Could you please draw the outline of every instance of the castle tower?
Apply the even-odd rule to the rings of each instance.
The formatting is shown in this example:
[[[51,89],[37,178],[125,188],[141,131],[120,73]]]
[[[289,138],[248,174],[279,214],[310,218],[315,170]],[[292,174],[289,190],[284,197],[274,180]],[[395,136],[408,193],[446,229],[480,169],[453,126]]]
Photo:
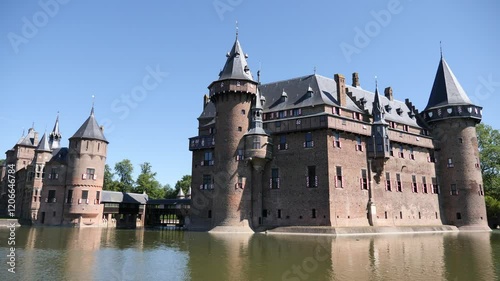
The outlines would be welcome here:
[[[108,142],[104,136],[102,127],[97,124],[94,114],[93,106],[90,115],[73,136],[69,140],[69,145],[68,174],[66,183],[64,221],[63,224],[74,224],[82,226],[87,225],[97,225],[101,220],[97,215],[102,212],[102,206],[100,202],[107,151]]]
[[[43,181],[49,174],[44,165],[50,160],[52,155],[52,151],[49,144],[47,135],[48,134],[44,133],[35,151],[35,156],[32,163],[34,171],[33,176],[34,174],[33,183],[30,190],[27,190],[28,193],[32,195],[28,197],[31,202],[34,195],[37,198],[42,198],[41,196],[43,185]],[[36,220],[38,211],[41,203],[39,199],[30,203],[30,217],[33,221]],[[26,188],[31,187],[27,183]]]
[[[59,130],[59,115],[57,115],[56,121],[53,129],[49,136],[49,140],[50,148],[53,150],[59,148],[60,148],[61,134]]]
[[[227,61],[219,75],[219,79],[209,84],[210,100],[215,104],[216,110],[214,160],[214,170],[213,175],[214,191],[212,225],[212,231],[233,231],[233,228],[237,228],[241,231],[250,231],[249,222],[251,215],[251,198],[250,189],[244,189],[245,181],[250,179],[251,171],[247,164],[239,158],[238,152],[244,149],[243,137],[249,128],[249,114],[252,102],[257,92],[257,83],[253,78],[246,61],[247,55],[243,53],[237,36],[233,46],[227,57]]]
[[[444,223],[454,225],[463,230],[476,229],[483,230],[488,229],[481,171],[479,164],[479,156],[478,143],[475,126],[481,121],[482,108],[472,103],[442,56],[441,58],[428,103],[422,114],[431,129],[431,133],[435,141],[437,178],[440,189],[440,201]]]

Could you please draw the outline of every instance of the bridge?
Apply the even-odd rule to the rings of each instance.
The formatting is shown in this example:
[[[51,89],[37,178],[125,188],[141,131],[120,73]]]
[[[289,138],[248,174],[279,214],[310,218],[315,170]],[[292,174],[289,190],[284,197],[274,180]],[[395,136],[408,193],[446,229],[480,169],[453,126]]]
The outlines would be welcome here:
[[[191,202],[191,199],[149,199],[146,204],[145,227],[172,226],[182,228],[184,227],[186,222],[185,220],[188,215],[189,210]]]

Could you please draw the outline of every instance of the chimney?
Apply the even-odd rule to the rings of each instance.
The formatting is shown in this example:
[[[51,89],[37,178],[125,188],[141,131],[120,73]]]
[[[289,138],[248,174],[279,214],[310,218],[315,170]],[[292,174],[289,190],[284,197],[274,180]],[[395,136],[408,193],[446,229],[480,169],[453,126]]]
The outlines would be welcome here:
[[[355,71],[352,75],[352,86],[354,87],[358,87],[360,86],[358,73],[356,72]]]
[[[385,97],[391,101],[393,101],[393,92],[392,87],[387,87],[386,89],[385,87],[384,93]]]
[[[335,74],[334,77],[334,79],[337,85],[337,99],[340,106],[345,107],[346,105],[346,96],[345,77],[341,74]]]
[[[205,94],[204,97],[203,107],[204,109],[209,102],[209,98],[208,95]]]

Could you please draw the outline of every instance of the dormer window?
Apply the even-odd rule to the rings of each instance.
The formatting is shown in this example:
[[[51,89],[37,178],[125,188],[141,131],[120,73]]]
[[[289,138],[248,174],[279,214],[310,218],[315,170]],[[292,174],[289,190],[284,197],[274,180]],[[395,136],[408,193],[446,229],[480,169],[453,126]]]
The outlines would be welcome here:
[[[250,70],[247,64],[244,68],[244,71],[247,72]]]
[[[237,87],[240,87],[241,86],[241,82],[239,81],[237,81],[236,84]]]
[[[389,113],[391,112],[392,108],[389,104],[385,106],[386,111]]]
[[[283,90],[281,97],[281,102],[285,102],[288,96],[286,92]]]
[[[396,109],[396,111],[398,115],[402,115],[403,111],[401,108],[397,108],[399,109]]]

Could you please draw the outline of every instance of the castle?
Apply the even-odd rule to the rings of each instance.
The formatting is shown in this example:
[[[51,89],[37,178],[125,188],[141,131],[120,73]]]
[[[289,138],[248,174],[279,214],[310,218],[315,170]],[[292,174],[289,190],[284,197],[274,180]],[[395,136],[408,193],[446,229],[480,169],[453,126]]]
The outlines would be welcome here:
[[[441,57],[427,106],[420,113],[407,98],[404,102],[395,100],[390,86],[380,95],[376,86],[373,92],[363,89],[357,73],[352,73],[352,84],[347,84],[343,75],[335,74],[333,79],[316,74],[265,84],[253,77],[237,36],[218,79],[209,84],[209,94],[204,96],[203,110],[199,118],[198,135],[189,139],[189,148],[192,153],[192,197],[189,229],[211,231],[256,231],[285,226],[317,226],[340,227],[367,226],[435,226],[452,225],[461,230],[488,230],[477,139],[475,126],[481,121],[482,108],[471,102],[445,60]]]

